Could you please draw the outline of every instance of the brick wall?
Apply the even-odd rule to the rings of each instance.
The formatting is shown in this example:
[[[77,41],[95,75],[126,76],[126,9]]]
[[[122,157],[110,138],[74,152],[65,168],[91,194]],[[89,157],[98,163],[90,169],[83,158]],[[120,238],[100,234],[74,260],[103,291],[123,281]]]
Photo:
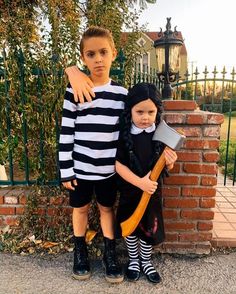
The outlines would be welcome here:
[[[165,179],[163,188],[164,202],[164,217],[166,233],[166,242],[158,249],[164,252],[189,253],[209,253],[211,247],[210,242],[212,235],[212,221],[214,217],[213,209],[215,205],[215,186],[217,182],[217,168],[220,126],[223,121],[223,115],[200,111],[194,101],[164,101],[164,118],[169,125],[180,131],[184,132],[187,137],[183,147],[178,153],[178,160],[171,172],[170,177]],[[29,188],[0,188],[0,227],[7,225],[16,226],[19,224],[18,217],[23,215]],[[40,204],[35,213],[39,215],[47,214],[52,217],[62,210],[70,214],[71,210],[68,206],[68,199],[63,195],[58,195],[58,197],[40,198]]]
[[[224,118],[222,114],[211,113],[198,110],[195,101],[164,101],[164,107],[165,111],[164,118],[170,126],[182,132],[187,136],[183,148],[178,152],[178,159],[172,171],[170,177],[165,179],[163,188],[164,204],[164,214],[166,233],[166,241],[162,246],[161,250],[167,252],[173,252],[184,253],[188,252],[195,253],[209,253],[211,247],[210,242],[212,235],[213,220],[214,216],[215,199],[217,179],[217,162],[219,158],[218,148],[219,144],[220,126],[223,122]]]

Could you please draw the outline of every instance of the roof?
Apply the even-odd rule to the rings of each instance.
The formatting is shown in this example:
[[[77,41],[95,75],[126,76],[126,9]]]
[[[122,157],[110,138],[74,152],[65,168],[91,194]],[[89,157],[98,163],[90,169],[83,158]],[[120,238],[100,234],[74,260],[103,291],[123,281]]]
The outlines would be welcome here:
[[[159,32],[141,32],[146,35],[154,42],[156,40],[160,39],[160,36],[158,36]],[[122,44],[126,43],[128,36],[129,33],[127,32],[122,32],[121,37],[121,42]],[[183,43],[183,47],[182,45],[180,53],[182,55],[187,55],[187,50],[185,44],[186,43]],[[178,32],[178,37],[184,42],[184,41],[183,37],[181,32]]]

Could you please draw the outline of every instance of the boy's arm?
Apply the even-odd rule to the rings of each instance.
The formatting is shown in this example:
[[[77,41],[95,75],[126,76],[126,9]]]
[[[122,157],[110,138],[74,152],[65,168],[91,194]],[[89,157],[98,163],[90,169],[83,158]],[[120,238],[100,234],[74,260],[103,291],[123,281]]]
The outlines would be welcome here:
[[[87,101],[92,101],[92,98],[96,97],[92,89],[94,87],[93,83],[89,77],[81,71],[79,69],[77,66],[73,66],[66,68],[66,70],[65,71],[67,75],[72,88],[73,90],[75,103],[76,102],[84,103],[84,96]]]
[[[157,182],[150,180],[150,178],[149,177],[151,172],[149,172],[146,176],[142,177],[142,178],[136,175],[125,165],[124,165],[118,161],[116,161],[115,165],[116,171],[122,178],[133,185],[150,194],[153,194],[156,190],[158,185]]]
[[[66,92],[64,98],[63,110],[61,127],[59,143],[59,161],[61,177],[61,182],[69,182],[75,179],[74,166],[72,155],[73,150],[74,146],[74,139],[75,127],[76,113],[77,107],[75,103],[71,88],[67,87]]]

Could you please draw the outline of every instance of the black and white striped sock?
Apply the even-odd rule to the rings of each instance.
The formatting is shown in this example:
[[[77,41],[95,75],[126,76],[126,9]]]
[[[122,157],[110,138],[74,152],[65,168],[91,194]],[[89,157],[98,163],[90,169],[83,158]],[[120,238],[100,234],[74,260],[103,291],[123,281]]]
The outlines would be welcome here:
[[[151,261],[152,245],[147,244],[146,242],[140,239],[140,254],[142,270],[143,270],[144,274],[148,275],[156,272],[156,270],[153,265]]]
[[[139,240],[137,236],[129,236],[125,238],[127,248],[129,257],[129,262],[128,269],[130,270],[134,270],[140,272],[139,254]]]

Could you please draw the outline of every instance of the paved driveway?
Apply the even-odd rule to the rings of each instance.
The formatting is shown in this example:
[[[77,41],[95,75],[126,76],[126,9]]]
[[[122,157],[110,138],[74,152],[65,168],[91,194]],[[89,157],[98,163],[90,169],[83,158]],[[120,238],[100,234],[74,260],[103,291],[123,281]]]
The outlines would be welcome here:
[[[175,257],[167,254],[157,255],[154,258],[154,262],[163,278],[163,282],[158,285],[153,285],[147,282],[143,275],[138,282],[132,283],[125,281],[121,284],[115,285],[108,284],[104,278],[101,266],[101,260],[93,260],[92,263],[93,274],[89,281],[76,281],[71,278],[72,253],[62,254],[57,257],[48,256],[44,257],[34,256],[24,256],[5,254],[0,254],[0,294],[70,294],[89,293],[102,294],[106,293],[119,294],[147,294],[199,294],[206,294],[210,293],[215,294],[236,294],[236,251],[229,254],[215,253],[211,256],[199,258],[181,257]],[[125,263],[124,256],[121,260]]]

